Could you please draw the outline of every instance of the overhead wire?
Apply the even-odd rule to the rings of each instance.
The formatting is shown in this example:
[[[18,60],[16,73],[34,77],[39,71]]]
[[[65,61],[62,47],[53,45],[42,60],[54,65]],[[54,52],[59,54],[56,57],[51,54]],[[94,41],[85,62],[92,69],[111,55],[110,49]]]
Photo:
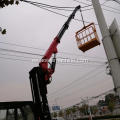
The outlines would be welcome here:
[[[40,50],[45,51],[45,49],[40,48],[31,46],[27,46],[14,43],[6,42],[0,41],[0,44],[4,44],[7,45],[20,47],[32,49]],[[72,55],[79,57],[85,57],[90,58],[101,59],[104,60],[102,59],[107,60],[104,58],[100,57],[96,56],[98,57],[84,55],[74,54],[76,53],[63,52],[58,52],[58,54],[63,54],[70,55],[74,56]]]
[[[60,94],[59,92],[59,98],[63,98],[64,97],[70,96],[71,94],[77,93],[78,91],[83,91],[85,89],[85,87],[83,89],[82,86],[79,87],[79,89],[73,91],[73,88],[72,91],[67,90],[67,92],[70,92],[69,94],[65,94],[66,92],[65,91],[62,93]],[[97,71],[97,73],[96,74],[94,74],[94,76],[85,79],[83,78],[86,81],[86,80],[89,80],[90,78],[93,78],[93,77],[95,78],[95,77],[98,77],[99,75],[102,75],[104,73],[103,70],[102,71]],[[58,96],[54,96],[54,98],[53,99],[57,98]],[[92,83],[92,87],[94,83]],[[84,84],[85,82],[82,83]],[[78,85],[80,85],[79,83]],[[89,89],[86,89],[89,90]],[[61,94],[63,94],[61,95]],[[95,83],[96,84],[96,83]],[[49,95],[49,94],[48,94]],[[64,94],[65,94],[65,95]]]
[[[51,5],[38,2],[35,2],[26,0],[22,0],[22,1],[31,3],[44,6],[47,7],[58,9],[58,8],[63,10],[69,9],[73,9],[72,10],[76,7],[65,7],[55,6]],[[91,4],[90,6],[89,4],[86,6],[81,6],[81,8],[83,8],[88,7],[93,5]],[[65,9],[63,9],[63,8],[64,8]]]
[[[74,9],[76,7],[63,7],[50,5],[38,2],[32,2],[34,3],[43,5],[52,7],[57,8],[70,8]],[[27,2],[31,2],[33,1],[23,0],[22,1]]]
[[[44,51],[46,49],[43,49],[35,47],[23,45],[18,44],[14,43],[6,42],[0,41],[1,44],[4,44],[14,46],[26,48],[34,49],[39,50],[43,50]]]
[[[25,60],[16,58],[4,57],[2,57],[0,56],[1,59],[3,59],[15,61],[19,61],[26,62],[31,62],[29,60]]]
[[[16,53],[23,54],[36,56],[43,57],[43,56],[44,55],[30,52],[21,51],[10,49],[0,48],[1,51],[11,52]],[[79,61],[80,64],[81,60],[77,59],[73,59],[68,57],[64,58],[66,57],[56,57],[59,59],[64,59],[68,60],[68,59],[72,61],[74,61],[78,62]],[[94,61],[90,60],[87,62],[91,63],[89,62],[102,64],[107,63],[104,61],[105,62],[98,61]],[[24,57],[25,59],[25,56],[19,56],[15,55],[13,56],[20,57]],[[35,58],[30,58],[33,59]],[[77,63],[76,65],[78,65]],[[87,63],[86,62],[86,64],[87,64]],[[76,61],[76,60],[77,60],[77,61]]]
[[[24,0],[22,1],[27,2],[31,4],[39,6],[53,9],[59,10],[70,11],[74,11],[72,9],[68,9],[69,8],[73,8],[75,7],[62,7],[54,6],[50,5],[37,2],[27,1],[28,0]],[[66,9],[64,8],[68,8]]]
[[[113,11],[113,10],[108,10],[108,9],[103,8],[103,10],[105,10],[105,11],[113,12],[114,13],[120,14],[120,12],[119,12],[120,10],[119,9],[114,8],[110,6],[104,5],[105,3],[109,1],[106,1],[104,3],[101,4],[101,6],[104,6],[104,7],[111,8],[111,9],[117,10],[117,11]],[[81,3],[86,5],[90,5],[86,3],[77,0],[73,0],[79,3]],[[92,10],[93,8],[85,9],[81,11],[87,11],[87,10]],[[92,6],[92,4],[90,6]],[[118,11],[118,12],[117,12]]]
[[[44,7],[46,6],[42,6],[35,2],[35,3],[31,1],[24,0],[22,1],[30,4],[31,4],[40,8],[46,10],[55,14],[60,15],[64,17],[69,17],[65,15],[51,10],[46,8]],[[119,12],[114,11],[106,9],[104,9],[104,10],[115,13],[120,14]],[[76,19],[74,17],[74,21],[75,20],[82,22],[82,20]],[[91,5],[84,3],[84,4],[88,5],[86,7],[92,6]],[[90,23],[91,22],[85,21],[86,23]],[[97,24],[95,23],[95,25],[99,25]],[[52,5],[51,7],[53,7]],[[108,7],[107,5],[106,7]],[[88,10],[87,8],[86,10]],[[85,11],[84,9],[83,11]],[[75,0],[75,1],[76,1],[77,0]],[[79,2],[79,1],[78,0],[78,2]],[[82,1],[82,3],[83,3],[83,2]],[[103,4],[104,4],[104,3],[103,2]],[[49,5],[49,7],[50,7],[50,6]],[[55,6],[54,5],[54,7],[55,7]],[[91,9],[92,9],[92,8],[91,7]],[[89,8],[89,10],[90,10],[90,9]]]
[[[100,93],[99,95],[88,98],[84,100],[84,101],[88,101],[87,102],[92,100],[95,99],[99,98],[100,97],[109,93],[113,91],[115,89],[111,89],[103,93]],[[81,106],[79,105],[83,104],[83,100],[82,101],[71,106],[71,107],[74,106]],[[67,109],[67,108],[66,107],[66,109]]]
[[[25,56],[16,55],[14,54],[15,55],[12,54],[0,53],[0,55],[8,56],[19,57],[26,58],[35,59],[39,59],[41,58],[36,58]]]
[[[18,57],[23,57],[23,56],[9,55],[7,55],[7,57],[5,56],[4,58],[3,56],[4,55],[6,54],[2,54],[0,53],[1,56],[2,55],[1,57],[0,55],[0,60],[1,59],[10,60],[15,61],[19,61],[24,62],[22,61],[32,63],[37,63],[41,61],[38,59],[37,60],[35,59],[31,60],[18,58]],[[59,65],[64,65],[62,66],[66,65],[78,67],[81,67],[85,69],[86,67],[86,69],[89,68],[85,66],[91,66],[88,64],[83,64],[85,65],[81,64],[77,65],[73,64],[63,63],[64,64],[56,63]],[[100,65],[92,65],[91,67],[102,66]],[[17,58],[13,58],[13,56],[17,57]],[[10,57],[8,57],[8,56],[12,56],[12,58]],[[23,58],[27,58],[29,57],[25,57]]]
[[[96,68],[86,73],[77,79],[73,81],[59,89],[49,94],[50,96],[53,95],[57,94],[61,92],[66,89],[67,89],[75,84],[82,81],[80,81],[81,78],[83,82],[85,78],[86,77],[91,77],[89,75],[93,74],[96,70],[100,68],[101,67],[96,67]],[[94,76],[96,75],[92,75],[92,77]],[[90,78],[86,78],[88,79]],[[103,66],[102,65],[102,67],[103,67]]]
[[[110,93],[114,91],[114,89],[109,89],[111,90],[106,91],[95,96],[90,97],[88,98],[87,96],[87,99],[85,99],[78,103],[72,105],[71,107],[74,106],[79,106],[84,103],[82,102],[85,101],[87,102],[98,98],[104,95],[108,95],[106,94]],[[79,99],[78,97],[77,99]],[[67,107],[66,109],[68,109]],[[70,107],[69,106],[69,108],[70,108]]]
[[[67,17],[67,18],[69,17],[65,15],[54,11],[48,9],[39,5],[35,4],[31,2],[24,1],[22,2],[26,2],[40,8],[46,10],[55,14],[63,16],[63,17]],[[74,18],[73,18],[74,20],[82,22],[83,21],[78,19]],[[88,23],[89,23],[91,22],[85,21],[83,22]],[[99,25],[97,24],[95,23],[95,25]]]
[[[0,48],[1,51],[12,52],[17,53],[30,55],[39,56],[43,56],[43,55],[35,53],[30,52],[26,52],[15,50],[10,49]]]

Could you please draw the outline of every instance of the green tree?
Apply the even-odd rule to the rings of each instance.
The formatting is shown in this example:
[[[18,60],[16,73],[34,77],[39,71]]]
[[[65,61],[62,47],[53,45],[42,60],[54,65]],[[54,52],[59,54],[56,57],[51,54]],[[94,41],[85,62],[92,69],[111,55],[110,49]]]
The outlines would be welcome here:
[[[4,0],[0,0],[0,8],[3,8],[9,5],[17,4],[18,5],[19,4],[19,0]],[[4,34],[2,35],[6,34],[6,29],[4,29],[0,27],[0,30],[1,34]],[[23,0],[20,0],[21,1]]]
[[[6,29],[2,29],[0,26],[0,31],[2,34],[6,34]]]
[[[88,105],[87,104],[83,104],[80,108],[80,112],[84,114],[84,115],[88,115]]]
[[[63,117],[64,114],[62,110],[60,110],[58,114],[60,116],[58,117]]]
[[[74,105],[71,109],[72,113],[74,113],[78,110],[77,109]]]
[[[19,0],[1,0],[0,3],[0,8],[7,7],[5,6],[16,4],[18,5],[19,4]],[[21,1],[22,1],[23,0],[21,0]]]
[[[71,113],[71,109],[66,109],[65,113],[66,111],[66,115],[70,115]]]
[[[113,102],[111,101],[115,102],[116,98],[114,94],[109,94],[105,96],[105,99],[106,105],[109,105],[109,102]]]
[[[108,105],[108,108],[112,114],[113,110],[114,112],[115,102],[114,101],[110,101]]]
[[[91,106],[90,109],[91,109],[91,113],[95,115],[98,111],[98,110],[97,106]]]
[[[57,118],[55,117],[57,117],[57,113],[55,111],[53,114],[53,117]]]

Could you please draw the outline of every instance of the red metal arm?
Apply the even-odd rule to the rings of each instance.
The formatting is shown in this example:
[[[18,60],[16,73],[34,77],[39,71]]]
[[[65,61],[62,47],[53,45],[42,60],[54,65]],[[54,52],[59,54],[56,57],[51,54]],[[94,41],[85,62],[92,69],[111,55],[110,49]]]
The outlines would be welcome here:
[[[57,52],[57,45],[59,44],[59,40],[58,37],[55,37],[53,41],[50,46],[46,52],[39,65],[41,66],[43,70],[46,74],[45,76],[45,80],[48,80],[54,72],[54,69],[50,68],[48,68],[48,62],[52,55],[52,54],[56,54]]]
[[[67,29],[68,29],[70,21],[74,18],[75,14],[76,13],[79,8],[80,10],[80,6],[77,6],[72,13],[68,18],[64,25],[62,27],[58,34],[54,39],[47,51],[41,61],[39,65],[40,65],[40,66],[45,73],[45,80],[49,80],[49,79],[54,72],[55,69],[55,65],[54,64],[54,68],[48,68],[48,60],[51,58],[52,54],[56,54],[57,52],[57,46],[60,42],[60,40]],[[56,59],[55,57],[54,59]]]

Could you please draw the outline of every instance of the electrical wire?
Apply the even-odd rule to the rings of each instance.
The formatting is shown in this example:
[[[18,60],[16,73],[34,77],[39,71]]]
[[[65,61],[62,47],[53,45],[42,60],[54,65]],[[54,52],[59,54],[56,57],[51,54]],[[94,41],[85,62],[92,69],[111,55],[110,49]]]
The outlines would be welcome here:
[[[71,92],[72,91],[66,90],[71,93],[69,94],[67,94],[60,96],[60,92],[59,94],[59,98],[61,98],[69,96],[72,94],[74,94],[78,92],[79,91],[83,91],[85,90],[82,90],[86,88],[81,88],[81,87],[80,85],[79,89],[76,90]],[[95,73],[93,77],[92,75],[92,78],[95,77],[93,78],[100,76],[98,75],[102,75],[104,73],[103,70],[101,71],[97,71],[96,75]],[[90,77],[86,79],[84,79],[85,81],[90,79],[91,77]],[[56,96],[54,96],[54,99],[58,97]],[[83,85],[85,83],[84,81]],[[93,87],[93,82],[92,85]],[[78,85],[79,85],[79,84],[78,83]],[[94,86],[95,86],[95,85],[94,84]],[[87,88],[87,90],[88,90],[88,89]],[[64,91],[64,93],[65,93],[65,92]],[[48,95],[49,95],[49,94],[48,93]]]
[[[23,2],[33,3],[33,4],[40,5],[44,7],[49,7],[49,8],[58,9],[58,10],[67,10],[67,9],[72,9],[72,10],[75,9],[75,7],[60,7],[60,6],[53,6],[54,5],[44,4],[44,3],[40,3],[40,2],[33,2],[34,1],[22,0]],[[89,7],[89,6],[92,6],[92,4],[91,5],[88,4],[87,6],[83,6],[83,7],[81,6],[81,8]],[[71,10],[70,10],[71,11]]]
[[[38,56],[42,56],[44,55],[34,53],[28,52],[19,51],[15,50],[9,49],[0,48],[1,51],[12,52],[17,53],[30,55]]]
[[[30,2],[43,5],[55,8],[70,8],[74,9],[76,7],[63,7],[50,5],[42,3],[29,1],[27,0],[21,0],[25,2]]]
[[[85,99],[78,103],[73,105],[70,107],[69,108],[70,108],[74,106],[79,106],[84,103],[83,102],[83,101],[86,102],[84,101],[88,102],[92,100],[96,99],[104,95],[108,95],[107,94],[114,91],[114,89],[111,89],[103,93],[100,93],[99,95],[87,98],[88,99]],[[65,109],[69,109],[67,108],[65,108]],[[77,99],[79,99],[78,97]]]
[[[4,44],[14,46],[26,48],[34,49],[39,50],[43,50],[44,51],[46,49],[43,49],[35,47],[28,46],[17,44],[13,43],[5,42],[0,41],[1,44]]]
[[[85,68],[86,64],[88,66],[92,65],[92,67],[96,66],[100,66],[100,64],[96,64],[82,63],[76,63],[78,64],[74,63],[70,63],[64,62],[66,63],[61,63],[62,61],[61,62],[57,62],[57,64],[62,65],[66,65],[73,66],[82,67],[84,65]],[[22,60],[20,59],[18,59],[19,58],[20,57],[24,58],[28,58],[31,59],[31,62],[36,62],[36,63],[40,61],[41,58],[37,58],[29,57],[18,55],[13,55],[4,53],[0,53],[0,55],[9,56],[15,57],[19,57],[17,59],[17,61],[18,60]],[[25,60],[25,61],[29,61],[30,62],[29,60]],[[104,65],[102,62],[101,65],[103,64]],[[62,57],[61,59],[63,59]],[[22,61],[24,61],[23,59]],[[69,59],[70,59],[70,58],[69,57]],[[58,60],[57,59],[57,61],[58,61]]]
[[[43,49],[35,47],[27,46],[13,43],[6,42],[2,42],[0,41],[1,44],[6,44],[7,45],[20,47],[32,49],[40,50],[45,51],[45,49]],[[105,58],[97,57],[88,56],[84,55],[74,54],[76,53],[63,52],[58,52],[58,54],[63,54],[70,55],[74,56],[73,55],[78,57],[78,56],[82,57],[93,58],[97,59],[101,59],[104,60],[102,59],[107,60]]]
[[[78,82],[79,82],[79,81],[81,78],[83,82],[85,80],[83,78],[87,77],[85,76],[89,77],[87,76],[91,77],[88,75],[90,75],[96,71],[96,70],[100,68],[101,67],[96,67],[96,68],[83,75],[79,78],[73,81],[61,88],[49,94],[50,96],[55,94],[59,94],[57,93],[61,92],[66,89],[70,87],[71,86],[72,86]],[[92,75],[92,77],[94,76],[96,75]],[[102,67],[103,67],[103,66],[102,65]],[[82,81],[80,81],[80,82],[81,82]],[[89,79],[89,78],[88,78],[88,79]]]
[[[24,2],[26,2],[33,5],[45,10],[46,10],[55,14],[60,15],[64,17],[68,17],[67,18],[69,17],[65,15],[54,11],[48,9],[44,7],[39,5],[40,4],[34,4],[34,2],[24,0]],[[119,12],[117,12],[110,10],[102,8],[106,11],[107,11],[115,13],[120,14]],[[76,19],[74,17],[74,20],[82,22],[82,20]],[[85,4],[88,6],[92,6],[91,5],[84,3]],[[85,21],[86,23],[90,23],[91,22]],[[88,10],[87,8],[86,10],[82,10],[84,11]],[[95,25],[99,25],[97,24],[95,23]],[[76,1],[77,0],[75,0],[75,1]],[[78,0],[78,2],[79,2],[79,1]],[[82,3],[83,3],[83,2],[82,1]],[[92,9],[92,8],[91,7],[91,9]],[[90,9],[89,8],[89,10],[90,10]]]
[[[16,57],[30,58],[31,57],[17,56],[17,55],[8,55],[8,54],[2,54],[0,53],[0,55],[2,55],[2,56],[0,56],[1,59],[5,59],[5,60],[20,61],[23,62],[24,61],[24,62],[29,62],[29,63],[37,63],[41,60],[38,59],[36,60],[34,57],[32,60],[28,60],[28,59],[26,60],[27,59],[13,58],[13,56]],[[63,63],[63,64],[57,63],[58,65],[63,65],[64,66],[64,65],[75,66],[75,67],[81,67],[85,69],[86,68],[87,69],[88,67],[85,66],[90,66],[89,64],[84,64],[83,66],[82,64],[76,65],[74,64]],[[101,66],[101,65],[93,65],[91,67]],[[7,57],[5,56],[4,58],[3,55],[7,55]],[[8,57],[8,56],[12,56],[12,58],[11,57]]]
[[[74,11],[71,9],[67,9],[70,8],[69,6],[66,10],[65,8],[67,7],[61,7],[53,6],[46,4],[36,2],[28,1],[24,0],[24,2],[25,2],[35,5],[43,7],[48,8],[59,10],[70,11]],[[74,8],[74,7],[73,6],[73,8]]]
[[[43,57],[43,55],[42,54],[38,54],[29,52],[26,52],[15,50],[10,49],[0,48],[1,51],[11,52],[16,53],[23,54],[36,56]],[[77,59],[68,58],[60,57],[56,57],[60,59],[64,59],[68,60],[68,59],[72,61],[77,61],[75,60],[79,61],[80,64],[81,60]],[[88,63],[93,63],[104,64],[107,62],[95,61],[89,60]],[[15,55],[14,56],[18,57],[29,58],[24,56],[19,56]],[[30,58],[35,60],[36,58],[29,57]],[[73,64],[76,65],[81,65],[79,64]],[[12,56],[13,56],[13,55],[12,54]],[[38,59],[39,59],[39,58],[38,57]],[[86,62],[86,64],[87,64],[87,63]]]
[[[39,58],[27,57],[26,56],[14,55],[4,53],[0,53],[0,55],[10,56],[15,57],[20,57],[24,58],[37,59],[41,59]]]
[[[104,5],[107,1],[103,3],[100,5],[107,7],[107,8],[111,8],[115,10],[120,11],[120,10],[116,9],[117,8],[110,7],[106,5]],[[120,14],[120,12],[118,12],[110,10],[103,8],[103,10],[115,13]],[[86,3],[82,2],[81,2],[77,0],[73,0],[79,3],[81,3],[86,5],[93,6]],[[82,11],[92,10],[94,8],[92,8],[83,10]]]
[[[11,60],[14,61],[19,61],[26,62],[30,62],[32,61],[20,59],[16,58],[4,57],[2,57],[0,56],[1,59]]]
[[[110,12],[111,12],[115,13],[120,14],[120,12],[118,12],[110,10],[103,8],[103,10]]]
[[[28,3],[40,8],[48,11],[61,16],[66,17],[68,18],[69,17],[65,15],[54,11],[48,9],[44,7],[40,6],[36,4],[34,4],[30,2],[31,3],[27,2]],[[82,20],[77,19],[73,18],[74,20],[82,22]],[[84,21],[86,23],[90,23],[92,22]],[[95,25],[99,25],[97,24],[95,23]]]
[[[91,97],[84,100],[84,101],[88,101],[87,102],[100,97],[109,93],[113,91],[113,89],[111,89],[107,91],[96,96]],[[71,106],[71,107],[75,106],[79,106],[79,105],[83,104],[83,99],[82,101],[78,103]],[[68,109],[67,107],[66,109]],[[69,108],[70,108],[70,107],[69,106]]]

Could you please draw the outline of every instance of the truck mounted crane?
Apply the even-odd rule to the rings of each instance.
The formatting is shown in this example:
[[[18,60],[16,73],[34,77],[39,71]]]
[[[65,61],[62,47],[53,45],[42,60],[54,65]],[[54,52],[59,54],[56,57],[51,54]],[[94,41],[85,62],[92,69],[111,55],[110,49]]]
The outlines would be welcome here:
[[[62,27],[57,35],[54,39],[50,46],[41,60],[38,67],[35,67],[29,72],[30,76],[30,80],[32,95],[34,105],[33,110],[33,112],[35,116],[35,120],[52,120],[50,113],[47,97],[47,86],[50,82],[51,77],[54,72],[55,72],[56,60],[57,47],[60,42],[61,39],[65,32],[68,28],[71,21],[74,17],[76,12],[80,9],[80,5],[76,7],[75,8],[72,13],[68,18],[67,20]],[[48,68],[49,61],[53,54],[52,62]]]

